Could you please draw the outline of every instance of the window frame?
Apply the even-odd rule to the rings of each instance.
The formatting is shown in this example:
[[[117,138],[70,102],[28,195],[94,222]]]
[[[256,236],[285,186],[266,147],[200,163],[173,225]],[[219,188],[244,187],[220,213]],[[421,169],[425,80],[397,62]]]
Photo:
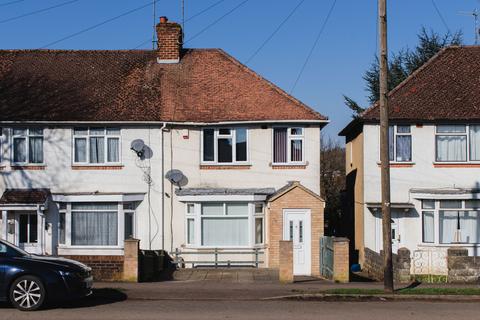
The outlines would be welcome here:
[[[191,249],[211,249],[215,248],[236,249],[251,249],[265,246],[266,237],[265,222],[265,203],[261,202],[263,205],[262,213],[255,213],[255,204],[260,202],[240,201],[226,201],[209,201],[189,202],[185,202],[184,236],[185,246]],[[234,219],[237,218],[245,218],[247,221],[248,243],[245,245],[239,245],[211,246],[202,244],[202,235],[203,237],[202,222],[203,218],[220,218],[218,217],[226,218],[230,217]],[[227,204],[241,204],[247,204],[248,211],[248,215],[227,215]],[[204,204],[209,204],[211,203],[222,204],[223,210],[221,215],[202,215],[202,208]],[[262,237],[263,243],[259,244],[255,244],[255,220],[262,217]],[[190,244],[188,230],[188,220],[193,220],[194,233],[193,242]],[[188,206],[193,204],[194,212],[188,212]]]
[[[122,130],[120,127],[92,126],[76,126],[71,129],[72,135],[71,155],[72,159],[72,166],[101,166],[122,165]],[[104,161],[96,163],[90,161],[90,138],[104,138]],[[85,162],[76,161],[75,157],[75,153],[76,149],[75,143],[77,139],[85,139],[86,141]],[[118,161],[114,162],[112,161],[108,161],[108,141],[111,139],[118,139]],[[103,134],[91,134],[91,129],[103,129]],[[87,134],[76,134],[75,131],[79,129],[86,129]],[[118,134],[108,134],[108,129],[115,130],[119,130]]]
[[[441,247],[456,246],[475,247],[480,246],[480,242],[455,242],[445,243],[441,241],[441,229],[440,212],[443,211],[443,212],[447,211],[457,212],[476,211],[478,215],[477,217],[480,221],[480,208],[469,208],[467,205],[467,201],[475,200],[477,199],[452,199],[448,198],[446,199],[422,199],[420,209],[421,207],[421,213],[420,217],[421,225],[421,244],[428,246],[439,246]],[[434,242],[425,242],[423,236],[424,226],[423,213],[428,212],[433,213],[434,231],[433,229],[434,235],[433,234]],[[462,205],[457,208],[446,208],[441,206],[441,202],[446,201],[452,201],[460,201]],[[423,206],[423,201],[431,201],[435,204],[433,208],[428,208]],[[463,229],[456,229],[456,231],[461,230]],[[458,220],[457,223],[458,226]]]
[[[279,125],[272,127],[271,141],[272,147],[272,153],[271,157],[272,165],[306,165],[305,153],[306,145],[305,147],[306,135],[306,127],[302,126],[283,126]],[[286,141],[287,145],[286,148],[287,156],[287,162],[275,162],[275,145],[274,141],[275,137],[275,129],[287,129],[287,135]],[[302,143],[302,161],[292,161],[291,148],[291,141],[299,139]],[[292,134],[292,129],[302,129],[302,134],[298,135]]]
[[[471,123],[467,124],[459,124],[455,123],[451,124],[443,123],[435,125],[435,136],[434,140],[435,148],[435,163],[451,163],[453,164],[458,163],[462,164],[469,163],[480,163],[480,159],[478,160],[471,160],[472,156],[471,155],[471,151],[470,126],[479,126],[480,124]],[[465,161],[458,160],[448,161],[438,160],[438,155],[437,136],[465,136],[466,140]],[[465,132],[456,132],[446,133],[438,132],[438,127],[443,126],[448,126],[450,125],[460,125],[465,127]]]
[[[24,127],[12,127],[11,130],[10,144],[11,146],[11,158],[10,160],[13,165],[41,166],[45,165],[45,144],[44,146],[45,138],[44,127],[32,127],[26,126]],[[30,162],[31,157],[30,152],[30,138],[38,138],[40,137],[42,138],[42,162]],[[15,139],[25,139],[25,149],[26,161],[22,162],[15,161],[15,150],[14,143]],[[33,129],[42,130],[42,135],[36,134],[32,134],[31,131]],[[15,134],[15,130],[22,130],[22,129],[27,131],[24,135]]]
[[[124,205],[131,202],[129,201],[124,202],[110,201],[104,201],[92,200],[89,201],[58,202],[61,204],[65,204],[65,209],[61,209],[65,211],[65,243],[63,244],[58,243],[59,249],[64,250],[73,250],[71,251],[86,249],[106,249],[104,250],[112,249],[116,250],[124,248],[125,234],[125,211],[129,211],[129,209],[124,209]],[[88,211],[86,210],[72,210],[72,204],[76,203],[92,204],[99,203],[109,203],[117,205],[117,245],[72,245],[72,211]],[[134,209],[134,231],[137,235],[137,216],[136,212],[138,207],[138,202],[132,202]],[[110,212],[112,210],[105,210]]]
[[[389,152],[389,162],[392,163],[412,163],[413,161],[413,143],[412,126],[409,124],[392,124],[390,125],[389,126],[389,131],[391,127],[393,131],[393,141],[391,141],[391,142],[393,146],[393,159],[394,160],[390,159],[390,149]],[[399,136],[405,136],[410,137],[410,160],[396,160],[398,159],[397,154],[397,137]],[[406,133],[398,132],[398,127],[408,127],[410,132]]]
[[[249,132],[249,128],[245,127],[206,127],[201,129],[200,140],[200,163],[208,165],[246,165],[250,164],[250,156],[249,147],[250,143]],[[232,139],[232,162],[219,162],[218,145],[218,139]],[[246,161],[238,161],[236,156],[237,134],[237,129],[241,129],[245,130],[246,142]],[[204,130],[214,130],[213,143],[214,143],[213,150],[214,156],[212,161],[204,160]],[[230,130],[230,134],[220,134],[220,130],[226,130],[226,129]]]

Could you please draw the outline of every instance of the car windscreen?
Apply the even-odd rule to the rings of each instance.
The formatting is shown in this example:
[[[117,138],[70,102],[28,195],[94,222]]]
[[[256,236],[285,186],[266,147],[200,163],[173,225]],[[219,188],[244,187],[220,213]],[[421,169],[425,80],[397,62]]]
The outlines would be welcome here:
[[[31,255],[27,252],[15,246],[14,245],[4,241],[0,241],[0,256],[9,257],[28,256]]]

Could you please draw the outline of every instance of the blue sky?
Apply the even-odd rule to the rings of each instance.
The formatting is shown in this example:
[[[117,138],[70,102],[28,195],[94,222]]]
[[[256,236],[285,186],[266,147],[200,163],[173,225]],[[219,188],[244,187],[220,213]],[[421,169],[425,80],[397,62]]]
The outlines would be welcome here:
[[[377,45],[376,36],[376,0],[337,0],[336,6],[303,74],[292,94],[331,119],[331,123],[324,129],[327,135],[335,137],[340,129],[351,120],[351,113],[343,104],[342,94],[346,94],[363,104],[367,104],[362,75],[373,59]],[[0,0],[0,49],[39,48],[64,37],[145,4],[149,0],[79,0],[52,10],[5,22],[4,20],[65,2],[68,0]],[[290,91],[330,7],[333,0],[305,0],[292,17],[248,65],[254,70],[287,91]],[[249,0],[235,11],[188,43],[186,47],[220,47],[244,63],[301,0]],[[473,17],[460,15],[459,11],[471,11],[476,7],[480,8],[480,0],[435,0],[447,26],[442,21],[431,0],[389,0],[389,51],[415,46],[416,36],[422,25],[443,34],[447,29],[463,31],[465,44],[474,44]],[[150,6],[55,45],[50,48],[73,49],[131,49],[148,40],[152,32],[152,11]],[[187,40],[244,0],[225,0],[219,4],[186,24],[185,36]],[[180,20],[180,0],[160,0],[157,5],[157,16],[166,15],[171,20]],[[187,18],[214,4],[219,0],[185,0],[185,14]],[[150,44],[142,46],[148,48]]]

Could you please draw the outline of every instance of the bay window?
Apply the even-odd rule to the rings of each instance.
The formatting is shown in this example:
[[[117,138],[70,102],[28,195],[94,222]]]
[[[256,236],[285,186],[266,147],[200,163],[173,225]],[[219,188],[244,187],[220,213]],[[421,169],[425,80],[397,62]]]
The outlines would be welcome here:
[[[273,163],[275,164],[304,163],[304,128],[295,127],[291,128],[273,128]]]
[[[202,202],[198,203],[186,203],[186,217],[185,224],[186,244],[191,246],[200,247],[214,247],[218,248],[227,247],[246,247],[263,244],[264,242],[264,227],[263,204],[259,203],[237,202]]]
[[[467,244],[476,244],[480,243],[480,200],[423,200],[422,205],[423,243],[435,243],[435,235],[438,229],[438,244],[444,244],[460,243]]]
[[[41,164],[44,162],[43,149],[43,128],[12,128],[12,141],[13,151],[12,149],[13,157],[13,163],[18,164]]]
[[[118,243],[118,203],[72,203],[71,208],[71,242],[72,246],[80,245],[89,246],[116,246]]]
[[[73,149],[74,164],[113,164],[120,163],[120,129],[116,128],[106,128],[102,127],[96,128],[94,127],[90,128],[84,127],[86,128],[74,128]]]
[[[412,141],[411,130],[410,125],[394,125],[389,127],[389,160],[396,162],[408,162],[412,161]]]

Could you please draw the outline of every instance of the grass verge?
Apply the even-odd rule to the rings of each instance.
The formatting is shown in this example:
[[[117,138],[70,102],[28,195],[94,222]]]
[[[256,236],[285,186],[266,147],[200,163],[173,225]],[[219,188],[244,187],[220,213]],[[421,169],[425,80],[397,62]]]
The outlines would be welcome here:
[[[406,288],[402,289],[397,289],[394,294],[407,295],[480,295],[480,288]],[[350,295],[382,295],[386,293],[381,289],[372,289],[350,288],[339,288],[337,289],[330,289],[318,292],[319,293],[327,294]]]

